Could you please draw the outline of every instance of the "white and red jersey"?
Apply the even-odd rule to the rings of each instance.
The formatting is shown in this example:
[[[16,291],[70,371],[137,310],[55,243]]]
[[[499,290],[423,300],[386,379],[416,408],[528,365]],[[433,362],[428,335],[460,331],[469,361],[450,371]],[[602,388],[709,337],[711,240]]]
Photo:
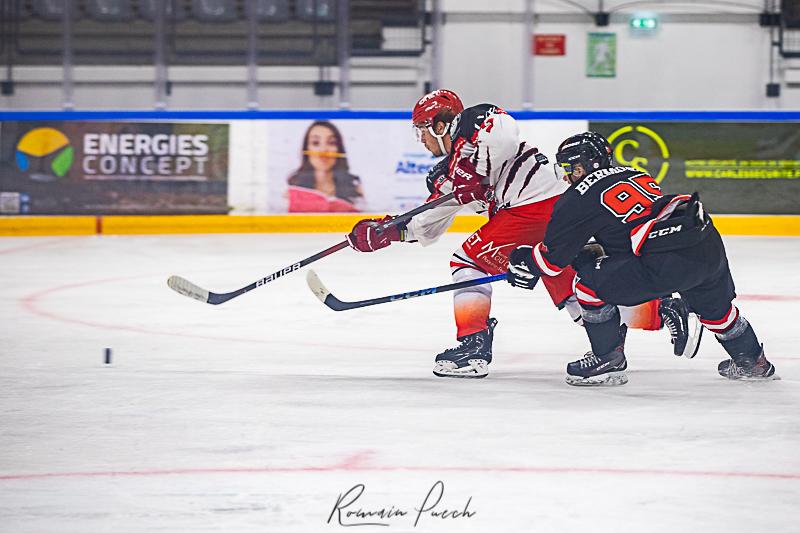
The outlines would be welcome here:
[[[448,156],[449,172],[435,180],[433,198],[452,191],[452,173],[455,163],[468,157],[487,186],[487,202],[476,201],[466,205],[477,213],[491,216],[502,209],[509,209],[539,202],[560,195],[568,188],[568,184],[556,178],[547,159],[538,149],[519,138],[519,129],[515,120],[502,109],[490,104],[480,104],[466,109],[453,120],[450,127],[452,143],[451,152]],[[435,242],[452,224],[455,217],[463,206],[453,200],[413,217],[408,224],[406,240],[418,240],[423,246]]]

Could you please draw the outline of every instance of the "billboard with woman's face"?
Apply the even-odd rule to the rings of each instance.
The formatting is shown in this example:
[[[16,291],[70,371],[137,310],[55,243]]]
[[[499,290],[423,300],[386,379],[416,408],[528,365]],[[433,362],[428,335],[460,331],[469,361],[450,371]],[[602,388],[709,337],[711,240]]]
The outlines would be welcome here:
[[[271,121],[267,124],[268,134],[268,200],[267,211],[274,213],[286,212],[295,213],[390,212],[412,207],[424,201],[428,194],[425,181],[428,169],[436,162],[415,139],[411,127],[402,121],[392,120],[377,121],[373,120],[303,121],[289,120],[285,121]]]
[[[287,179],[288,212],[357,212],[363,210],[364,196],[359,177],[351,173],[342,135],[338,128],[329,121],[314,121],[306,130],[302,146],[302,156],[300,165]]]

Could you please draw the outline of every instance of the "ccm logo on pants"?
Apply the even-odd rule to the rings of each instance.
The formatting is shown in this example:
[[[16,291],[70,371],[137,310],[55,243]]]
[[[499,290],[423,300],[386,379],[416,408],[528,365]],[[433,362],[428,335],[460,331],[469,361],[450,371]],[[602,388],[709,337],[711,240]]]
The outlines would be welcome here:
[[[660,237],[681,231],[683,225],[674,226],[660,229],[660,230],[650,232],[648,235],[648,239]]]

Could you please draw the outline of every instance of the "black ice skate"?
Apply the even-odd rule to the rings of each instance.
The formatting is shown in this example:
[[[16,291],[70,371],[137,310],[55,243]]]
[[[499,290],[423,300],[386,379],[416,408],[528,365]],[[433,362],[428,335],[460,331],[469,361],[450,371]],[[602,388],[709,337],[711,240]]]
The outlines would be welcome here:
[[[488,376],[488,365],[492,359],[492,349],[493,331],[498,321],[493,318],[488,318],[487,329],[458,338],[461,344],[457,347],[448,349],[436,356],[433,372],[437,377],[482,378]]]
[[[624,352],[624,344],[627,331],[627,327],[623,324],[620,329],[622,341],[614,350],[606,354],[598,356],[591,351],[587,352],[582,359],[567,364],[567,371],[566,382],[571,385],[578,386],[614,386],[623,385],[629,381],[626,373],[627,363]]]
[[[693,358],[698,352],[703,331],[703,327],[696,315],[690,313],[688,306],[682,298],[667,297],[660,300],[659,313],[664,324],[668,329],[670,333],[675,355]]]
[[[750,356],[741,355],[720,362],[718,366],[718,372],[722,376],[732,380],[764,380],[781,379],[775,373],[775,366],[767,360],[764,354],[763,344],[758,355],[754,358]]]

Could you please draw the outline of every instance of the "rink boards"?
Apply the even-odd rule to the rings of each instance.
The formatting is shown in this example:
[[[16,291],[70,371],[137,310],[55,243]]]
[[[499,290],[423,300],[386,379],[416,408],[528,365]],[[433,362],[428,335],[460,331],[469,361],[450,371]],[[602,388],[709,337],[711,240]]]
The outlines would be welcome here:
[[[426,201],[425,177],[436,160],[413,138],[408,113],[393,111],[316,111],[0,112],[0,236],[243,233],[303,233],[347,231],[366,214],[382,215],[404,212]],[[796,135],[800,112],[758,111],[690,112],[514,111],[521,138],[551,157],[564,137],[590,129],[603,133],[611,142],[616,163],[644,169],[657,180],[666,194],[697,191],[723,234],[800,236],[800,139]],[[339,200],[290,183],[310,162],[303,144],[313,126],[322,122],[337,131],[343,143],[335,155],[348,179],[359,184],[362,193],[348,209],[359,213],[318,213]],[[470,232],[486,220],[476,216],[460,216],[450,231]],[[291,200],[296,188],[313,200],[299,209]]]
[[[169,234],[256,233],[348,233],[355,223],[365,217],[364,213],[347,215],[281,215],[247,216],[210,215],[162,216],[14,216],[0,218],[0,236],[140,235]],[[800,216],[788,215],[715,215],[714,219],[716,227],[725,235],[800,236]],[[448,232],[473,232],[486,222],[486,217],[465,215],[458,216]]]

